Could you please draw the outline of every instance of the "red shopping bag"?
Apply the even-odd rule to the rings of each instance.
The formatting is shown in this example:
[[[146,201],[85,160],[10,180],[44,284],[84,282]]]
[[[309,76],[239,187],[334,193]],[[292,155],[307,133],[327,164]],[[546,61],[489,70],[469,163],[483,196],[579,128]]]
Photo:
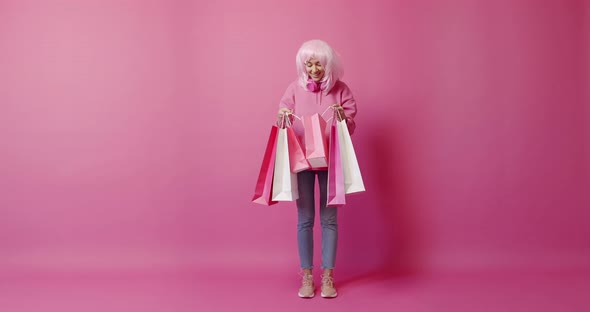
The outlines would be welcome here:
[[[302,147],[300,142],[292,128],[288,126],[287,131],[288,145],[291,171],[295,173],[311,168],[311,167],[306,158],[305,153]]]
[[[310,116],[303,116],[304,131],[305,139],[305,149],[306,157],[312,169],[326,169],[328,166],[328,150],[327,143],[324,137],[326,126],[326,121],[317,113]]]
[[[272,201],[271,199],[275,157],[276,153],[277,136],[278,130],[277,126],[272,126],[265,153],[256,186],[255,190],[255,194],[252,200],[255,203],[265,205],[272,205],[277,203],[277,201]]]
[[[330,136],[329,154],[328,175],[327,190],[328,188],[327,205],[330,206],[340,206],[346,204],[345,195],[344,173],[342,163],[342,159],[340,153],[340,141],[336,125],[334,123],[331,127]]]

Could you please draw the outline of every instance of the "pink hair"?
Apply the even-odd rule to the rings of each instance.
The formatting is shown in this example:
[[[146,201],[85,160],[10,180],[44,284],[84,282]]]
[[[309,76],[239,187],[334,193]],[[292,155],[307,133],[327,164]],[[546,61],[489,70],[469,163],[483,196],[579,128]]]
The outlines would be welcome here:
[[[343,77],[343,69],[338,55],[335,50],[324,41],[316,39],[304,42],[298,51],[296,57],[296,65],[299,78],[299,84],[305,89],[307,89],[308,75],[305,63],[312,58],[318,59],[325,68],[325,73],[321,82],[325,85],[324,91],[327,95],[335,83]]]

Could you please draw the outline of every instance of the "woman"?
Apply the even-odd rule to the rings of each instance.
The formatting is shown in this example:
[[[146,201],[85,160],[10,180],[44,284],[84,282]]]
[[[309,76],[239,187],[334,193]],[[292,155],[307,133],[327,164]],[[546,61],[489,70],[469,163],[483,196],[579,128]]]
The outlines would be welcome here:
[[[316,113],[322,114],[326,109],[331,108],[338,111],[334,115],[340,120],[345,120],[351,135],[355,128],[354,118],[357,110],[355,101],[351,92],[347,85],[340,80],[344,72],[336,53],[326,42],[319,40],[312,40],[303,43],[296,56],[296,65],[298,73],[298,79],[290,84],[280,102],[278,115],[279,121],[283,118],[283,114],[301,116],[312,115]],[[297,234],[298,248],[302,273],[302,284],[298,294],[301,298],[312,298],[315,294],[315,289],[312,272],[313,268],[313,230],[315,211],[315,202],[314,197],[315,179],[317,174],[320,191],[320,218],[322,229],[322,263],[321,296],[325,298],[333,298],[337,296],[333,278],[338,238],[337,207],[327,207],[327,168],[314,168],[297,173],[299,197],[296,202],[298,214]],[[299,122],[293,122],[293,129],[300,140],[304,142],[303,125]],[[328,127],[323,139],[328,141],[330,127]]]

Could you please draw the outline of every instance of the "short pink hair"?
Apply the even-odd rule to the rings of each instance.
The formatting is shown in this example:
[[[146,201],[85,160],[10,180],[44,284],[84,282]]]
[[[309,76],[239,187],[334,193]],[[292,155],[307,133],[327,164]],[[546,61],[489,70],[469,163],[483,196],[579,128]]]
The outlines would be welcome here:
[[[319,60],[326,70],[321,82],[325,84],[324,92],[327,94],[335,84],[339,80],[342,78],[344,72],[338,55],[335,50],[324,41],[316,39],[304,42],[298,51],[296,57],[296,63],[299,79],[299,84],[305,89],[307,89],[308,74],[306,68],[306,62],[313,58]]]

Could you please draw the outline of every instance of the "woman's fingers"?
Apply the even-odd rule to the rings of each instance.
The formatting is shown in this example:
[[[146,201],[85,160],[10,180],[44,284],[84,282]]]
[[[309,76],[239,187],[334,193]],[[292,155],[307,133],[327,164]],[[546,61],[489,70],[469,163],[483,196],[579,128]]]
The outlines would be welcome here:
[[[345,119],[346,118],[345,116],[343,107],[339,104],[332,104],[333,109],[337,110],[339,112],[335,115],[337,115],[338,121],[341,121]]]

